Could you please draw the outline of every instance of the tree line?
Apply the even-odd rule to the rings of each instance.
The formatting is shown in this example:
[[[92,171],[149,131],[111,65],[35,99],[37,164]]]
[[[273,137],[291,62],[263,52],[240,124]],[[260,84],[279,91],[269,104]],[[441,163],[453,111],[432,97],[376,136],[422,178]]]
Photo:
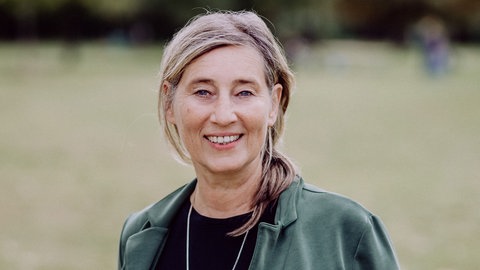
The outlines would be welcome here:
[[[425,16],[434,16],[445,23],[453,40],[468,42],[480,42],[480,0],[453,0],[447,1],[425,0],[285,0],[110,0],[0,0],[0,40],[45,39],[79,40],[105,38],[118,42],[149,42],[168,38],[191,17],[209,10],[255,10],[267,20],[277,36],[283,39],[303,39],[309,41],[316,41],[324,39],[337,38],[384,39],[401,43],[406,40],[410,29]]]

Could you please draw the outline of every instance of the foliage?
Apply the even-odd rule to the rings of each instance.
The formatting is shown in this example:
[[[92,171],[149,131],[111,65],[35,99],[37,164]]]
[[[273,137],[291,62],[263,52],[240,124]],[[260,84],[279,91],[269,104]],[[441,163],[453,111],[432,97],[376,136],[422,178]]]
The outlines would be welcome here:
[[[228,9],[233,10],[255,10],[275,25],[279,36],[291,38],[304,38],[317,40],[324,38],[353,37],[387,39],[402,41],[406,30],[420,18],[425,15],[434,14],[442,18],[450,26],[453,38],[472,41],[480,40],[480,2],[476,0],[463,0],[441,1],[432,0],[410,1],[396,0],[392,1],[374,0],[323,0],[319,1],[309,0],[290,1],[284,0],[275,1],[271,0],[174,0],[57,0],[0,0],[0,22],[4,30],[0,37],[13,39],[23,35],[22,31],[31,31],[34,36],[41,38],[56,38],[66,36],[65,30],[59,30],[56,22],[62,22],[73,13],[77,19],[77,28],[82,27],[78,38],[92,38],[105,37],[117,30],[126,32],[139,23],[147,26],[154,33],[152,38],[161,39],[169,38],[171,34],[193,16],[206,10]]]

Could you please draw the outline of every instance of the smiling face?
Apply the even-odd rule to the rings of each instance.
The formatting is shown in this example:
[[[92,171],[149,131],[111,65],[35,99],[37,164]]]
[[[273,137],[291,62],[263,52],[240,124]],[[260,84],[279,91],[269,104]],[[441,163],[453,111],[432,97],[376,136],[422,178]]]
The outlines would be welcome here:
[[[241,173],[256,174],[261,171],[261,156],[268,128],[274,124],[277,116],[279,102],[281,95],[282,86],[278,84],[272,87],[267,85],[265,77],[264,61],[261,55],[252,47],[244,46],[228,46],[215,49],[199,57],[187,66],[175,90],[173,101],[167,109],[166,114],[167,121],[176,126],[182,141],[190,156],[198,177],[221,174],[225,175]],[[163,86],[163,91],[173,91],[166,82]]]

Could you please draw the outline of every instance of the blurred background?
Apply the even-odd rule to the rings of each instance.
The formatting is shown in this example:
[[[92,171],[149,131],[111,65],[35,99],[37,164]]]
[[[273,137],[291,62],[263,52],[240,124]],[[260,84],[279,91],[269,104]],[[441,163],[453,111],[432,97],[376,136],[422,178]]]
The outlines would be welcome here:
[[[263,16],[283,44],[297,78],[297,85],[288,114],[287,129],[282,148],[299,166],[306,181],[353,198],[381,217],[388,228],[403,269],[478,269],[480,248],[477,238],[480,225],[480,145],[480,0],[300,0],[296,1],[186,0],[0,0],[0,269],[116,269],[118,239],[123,222],[128,214],[158,200],[180,185],[194,178],[193,170],[173,161],[156,117],[157,74],[164,43],[193,16],[209,10],[254,10]]]
[[[199,0],[195,1],[189,0],[168,1],[164,0],[119,0],[115,1],[99,0],[0,0],[0,23],[1,27],[0,38],[7,40],[28,40],[59,39],[69,41],[89,39],[107,39],[113,42],[125,42],[131,44],[167,39],[191,17],[208,9],[215,10],[220,9],[247,10],[254,9],[275,25],[277,36],[283,39],[300,38],[313,42],[333,38],[352,38],[388,40],[402,45],[413,37],[418,23],[424,18],[441,25],[451,38],[460,42],[480,42],[480,2],[473,0],[394,0],[390,1],[370,0],[328,0],[314,1],[310,0],[284,1]]]

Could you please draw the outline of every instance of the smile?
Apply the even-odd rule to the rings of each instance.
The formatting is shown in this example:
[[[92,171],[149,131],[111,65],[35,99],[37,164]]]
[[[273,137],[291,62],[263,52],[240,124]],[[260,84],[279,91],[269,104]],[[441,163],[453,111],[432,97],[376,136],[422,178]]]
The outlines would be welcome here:
[[[211,142],[217,144],[226,144],[231,143],[238,140],[241,136],[239,135],[234,135],[230,136],[207,136],[206,138]]]

